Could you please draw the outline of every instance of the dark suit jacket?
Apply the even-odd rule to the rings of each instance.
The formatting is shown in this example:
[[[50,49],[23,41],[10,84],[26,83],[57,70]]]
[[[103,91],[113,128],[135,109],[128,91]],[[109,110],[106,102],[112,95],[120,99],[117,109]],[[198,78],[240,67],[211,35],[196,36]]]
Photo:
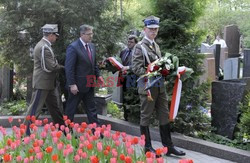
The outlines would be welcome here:
[[[91,43],[89,43],[90,50],[92,54],[92,63],[90,60],[87,52],[80,40],[80,38],[72,43],[67,47],[65,65],[65,70],[67,83],[66,84],[66,85],[68,89],[70,85],[72,85],[76,84],[80,92],[85,93],[89,91],[90,87],[87,87],[87,77],[91,75],[97,76],[96,77],[96,78],[100,76],[98,66],[96,63],[96,55],[95,46]]]
[[[130,54],[130,55],[126,57],[127,54],[129,50],[129,48],[126,48],[122,50],[120,54],[120,56],[123,66],[131,66],[132,62],[132,50]],[[125,62],[128,61],[127,63]]]

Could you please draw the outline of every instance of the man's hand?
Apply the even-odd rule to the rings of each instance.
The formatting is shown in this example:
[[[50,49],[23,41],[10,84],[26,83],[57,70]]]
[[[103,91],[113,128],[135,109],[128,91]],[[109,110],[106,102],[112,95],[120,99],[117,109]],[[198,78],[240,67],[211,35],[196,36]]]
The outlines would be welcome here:
[[[76,84],[72,85],[71,84],[70,89],[71,93],[75,95],[79,92],[78,88]]]
[[[122,72],[129,70],[129,66],[125,66],[122,68]]]
[[[62,65],[60,65],[60,69],[64,69],[66,68]]]
[[[99,86],[104,87],[104,83],[105,84],[104,80],[102,76],[99,76],[97,79],[98,82],[97,82]]]

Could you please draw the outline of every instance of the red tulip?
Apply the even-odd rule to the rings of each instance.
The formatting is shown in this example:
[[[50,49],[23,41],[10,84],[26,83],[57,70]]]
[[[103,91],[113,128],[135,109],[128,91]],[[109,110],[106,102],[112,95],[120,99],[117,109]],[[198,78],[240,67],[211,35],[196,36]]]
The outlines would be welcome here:
[[[61,137],[62,133],[63,132],[59,131],[56,133],[56,137],[59,138]]]
[[[104,150],[103,152],[106,157],[109,153],[109,151],[108,150]]]
[[[120,154],[120,160],[124,161],[125,159],[125,155],[124,154]]]
[[[132,144],[138,144],[139,141],[137,137],[134,137],[132,141]]]
[[[152,156],[151,152],[146,152],[146,158],[151,158]]]
[[[29,114],[27,117],[26,115],[26,119],[28,122],[31,118]]]
[[[43,123],[46,124],[48,123],[48,119],[46,117],[44,120],[43,118]]]
[[[87,146],[88,151],[89,150],[92,150],[93,148],[93,146],[90,142]]]
[[[48,153],[51,153],[53,151],[53,147],[49,146],[44,150]]]
[[[125,163],[132,163],[132,158],[130,156],[126,156],[125,159]]]
[[[156,155],[160,156],[162,154],[162,150],[163,149],[159,148],[157,149],[156,150]]]
[[[178,163],[193,163],[193,160],[189,159],[183,159],[178,161],[180,162]]]
[[[8,119],[9,123],[12,123],[13,119],[13,117],[9,117]]]
[[[99,160],[97,156],[90,156],[90,159],[91,163],[99,163]]]
[[[58,160],[58,155],[57,154],[53,154],[55,155],[51,155],[53,156],[51,157],[54,162]]]
[[[6,154],[3,156],[3,160],[6,162],[12,161],[11,160],[12,158],[10,154]]]

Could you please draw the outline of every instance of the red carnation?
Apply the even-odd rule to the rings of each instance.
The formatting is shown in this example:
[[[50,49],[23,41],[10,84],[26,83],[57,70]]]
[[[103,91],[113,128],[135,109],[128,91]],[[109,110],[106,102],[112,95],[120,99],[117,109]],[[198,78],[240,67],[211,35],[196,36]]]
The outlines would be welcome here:
[[[153,71],[155,71],[159,70],[160,66],[156,65],[153,67]]]
[[[165,69],[161,70],[162,77],[163,76],[167,76],[169,74],[169,70]]]

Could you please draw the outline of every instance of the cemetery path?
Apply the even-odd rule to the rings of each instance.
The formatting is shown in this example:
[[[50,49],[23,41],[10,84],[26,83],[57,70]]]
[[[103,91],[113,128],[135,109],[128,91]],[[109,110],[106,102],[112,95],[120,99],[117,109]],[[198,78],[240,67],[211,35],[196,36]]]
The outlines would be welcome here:
[[[194,163],[234,163],[231,161],[226,160],[211,156],[201,153],[193,151],[180,148],[178,148],[186,152],[186,156],[182,157],[172,156],[165,157],[166,163],[178,163],[180,159],[192,159]],[[162,146],[160,142],[156,141],[153,141],[152,143],[155,148],[161,147]]]

